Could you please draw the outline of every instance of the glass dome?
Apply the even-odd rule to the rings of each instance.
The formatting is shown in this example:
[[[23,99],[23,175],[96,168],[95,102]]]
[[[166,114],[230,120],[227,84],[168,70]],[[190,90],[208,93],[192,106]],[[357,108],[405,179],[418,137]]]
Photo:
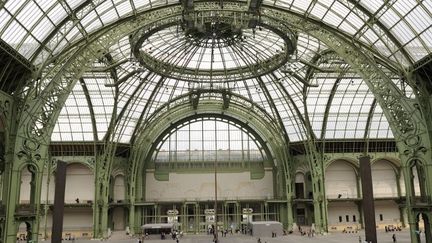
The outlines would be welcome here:
[[[322,41],[303,29],[289,34],[274,27],[246,22],[238,24],[225,20],[217,22],[206,20],[190,27],[181,22],[182,16],[177,16],[180,22],[170,23],[160,28],[153,26],[152,31],[146,34],[135,29],[106,47],[106,54],[93,63],[81,76],[66,101],[54,125],[51,141],[100,141],[107,136],[111,121],[115,123],[115,141],[129,143],[136,133],[137,127],[162,106],[189,92],[199,89],[220,89],[242,96],[261,107],[284,126],[291,142],[303,141],[310,137],[321,139],[361,139],[365,137],[382,139],[393,138],[388,122],[374,96],[360,74]],[[401,73],[420,67],[430,59],[432,48],[432,2],[411,0],[380,1],[310,0],[263,0],[262,7],[282,10],[310,22],[319,23],[322,28],[346,40],[360,49],[370,51],[376,59],[379,66],[396,86],[400,87],[406,97],[414,97],[411,88],[401,77]],[[131,1],[73,0],[57,1],[17,0],[0,3],[0,37],[3,44],[9,46],[43,74],[57,71],[54,67],[57,59],[64,57],[87,45],[86,41],[128,21],[132,22],[140,16],[149,16],[150,11],[174,6],[182,8],[178,1],[146,0]],[[42,86],[47,87],[52,81],[48,78]],[[304,128],[305,122],[310,122],[311,130]],[[246,1],[237,3],[247,5]]]

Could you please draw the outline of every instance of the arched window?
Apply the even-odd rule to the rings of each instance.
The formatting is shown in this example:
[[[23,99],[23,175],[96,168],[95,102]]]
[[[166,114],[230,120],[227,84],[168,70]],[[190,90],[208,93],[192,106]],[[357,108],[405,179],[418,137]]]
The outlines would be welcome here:
[[[146,172],[146,177],[145,199],[150,200],[183,200],[187,198],[210,200],[214,199],[215,185],[215,168],[217,168],[217,189],[218,197],[226,199],[245,198],[261,199],[274,197],[273,162],[269,160],[264,148],[261,144],[261,139],[256,137],[249,129],[230,120],[217,117],[202,117],[186,121],[175,127],[162,138],[152,156],[155,168],[149,168]]]
[[[190,120],[180,125],[168,133],[163,139],[153,156],[153,160],[157,163],[168,162],[182,162],[225,161],[237,162],[241,161],[254,162],[265,160],[266,156],[264,152],[254,136],[244,128],[237,124],[228,120],[211,117],[206,118],[201,118]]]
[[[113,198],[114,202],[119,202],[125,199],[125,179],[123,175],[118,175],[114,177],[113,192]]]
[[[34,182],[35,184],[35,171],[33,166],[29,165],[30,166],[25,166],[21,171],[21,179],[20,192],[19,203],[22,204],[30,204],[32,200],[32,196],[34,193],[35,187]]]
[[[348,162],[343,160],[339,160],[331,163],[327,168],[325,172],[325,186],[326,194],[327,198],[358,198],[357,183],[357,177],[356,172],[353,166]]]
[[[67,166],[66,175],[65,203],[86,203],[90,201],[93,201],[94,197],[94,188],[95,181],[93,172],[86,166],[82,164],[78,163],[72,163]],[[82,190],[82,188],[87,188],[87,190]]]

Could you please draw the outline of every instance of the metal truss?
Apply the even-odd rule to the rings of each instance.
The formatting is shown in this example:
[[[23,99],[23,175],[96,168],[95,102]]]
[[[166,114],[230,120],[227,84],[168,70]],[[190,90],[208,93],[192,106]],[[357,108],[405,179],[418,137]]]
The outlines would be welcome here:
[[[52,63],[40,72],[40,78],[31,83],[26,89],[25,103],[20,108],[19,130],[17,136],[15,156],[13,160],[17,162],[14,166],[31,161],[39,165],[44,160],[52,131],[60,111],[74,86],[84,72],[91,69],[92,63],[107,54],[110,47],[120,39],[143,28],[167,21],[179,20],[184,9],[179,5],[173,5],[141,13],[98,31],[88,36],[87,40],[74,45],[63,54],[55,58]],[[426,116],[419,107],[417,100],[405,98],[401,91],[381,69],[376,62],[373,53],[350,42],[333,30],[283,10],[272,7],[262,6],[260,12],[263,23],[285,31],[292,30],[307,33],[323,42],[362,76],[382,108],[389,122],[398,145],[399,151],[405,154],[407,160],[414,156],[430,159],[430,138],[428,134],[429,129],[425,122]],[[274,127],[279,122],[269,121],[245,100],[240,105],[233,94],[227,107],[223,100],[206,100],[203,94],[195,108],[191,106],[189,97],[183,97],[162,108],[139,127],[135,140],[134,151],[129,169],[132,176],[137,174],[145,159],[144,155],[149,153],[153,139],[166,129],[173,120],[193,116],[197,114],[222,114],[244,120],[244,123],[255,126],[257,131],[270,134],[261,134],[271,146],[278,161],[289,161],[289,156],[285,147],[286,140],[280,137],[280,127]],[[99,184],[107,184],[112,168],[112,157],[115,150],[110,144],[115,137],[114,129],[117,118],[112,121],[110,129],[111,134],[103,155],[96,162]],[[323,172],[322,161],[318,152],[312,148],[309,152],[312,165],[319,165],[313,170],[315,178],[321,178]],[[235,2],[224,2],[225,11],[242,12],[249,7],[245,3]],[[195,11],[202,11],[219,9],[219,4],[212,2],[195,2]],[[107,206],[107,198],[98,198],[98,203],[102,208],[101,215],[106,218]],[[309,123],[306,119],[305,124],[308,136],[312,136]],[[19,158],[20,152],[28,155],[25,162]],[[136,181],[131,180],[130,190],[135,190]],[[323,201],[322,192],[317,194],[317,201]],[[285,166],[284,171],[289,174],[290,168]],[[315,146],[312,139],[309,148]],[[293,191],[288,188],[287,192]]]

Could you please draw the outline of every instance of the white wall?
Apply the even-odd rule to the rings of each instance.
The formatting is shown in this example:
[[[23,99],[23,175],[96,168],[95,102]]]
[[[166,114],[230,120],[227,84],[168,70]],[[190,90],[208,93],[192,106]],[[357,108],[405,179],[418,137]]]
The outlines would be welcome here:
[[[65,200],[66,203],[75,203],[75,199],[79,198],[80,202],[84,203],[88,200],[94,200],[95,185],[93,172],[89,168],[84,165],[76,163],[67,165],[66,183]]]
[[[91,207],[87,207],[85,208],[65,208],[64,210],[63,231],[70,231],[89,230],[93,229],[93,216]],[[47,224],[46,224],[48,232],[51,233],[52,225],[52,212],[48,210],[47,219]],[[44,232],[45,222],[45,216],[40,216],[40,232]]]
[[[373,193],[375,198],[380,197],[398,197],[397,190],[397,181],[395,172],[392,166],[389,161],[383,160],[379,160],[372,164],[371,168],[372,170],[373,189]]]
[[[119,175],[114,178],[113,198],[115,202],[119,200],[124,200],[125,198],[125,182],[124,177],[123,175]]]
[[[213,173],[191,174],[184,174],[170,173],[169,177],[169,181],[157,181],[154,176],[153,172],[147,172],[146,179],[146,200],[152,200],[165,201],[189,199],[214,199],[214,192],[215,186]],[[250,172],[232,173],[218,173],[217,177],[218,183],[218,199],[232,199],[241,198],[245,199],[273,197],[273,176],[271,171],[266,171],[263,179],[257,180],[250,180]]]
[[[355,225],[359,223],[360,216],[359,213],[357,205],[353,202],[329,202],[328,205],[328,222],[329,226],[346,225]],[[343,217],[342,218],[342,222],[339,222],[339,216]],[[348,215],[349,219],[348,223],[346,220],[346,215]],[[356,222],[353,221],[353,215],[355,216],[356,220]]]
[[[295,178],[295,183],[305,183],[305,177],[303,173],[296,173]]]
[[[389,200],[390,201],[375,201],[375,213],[376,223],[377,225],[382,224],[391,224],[396,225],[399,221],[400,223],[400,214],[397,203],[393,201]],[[383,221],[380,220],[380,214],[384,215],[383,216]]]
[[[20,195],[19,202],[24,204],[26,203],[30,203],[31,185],[30,186],[31,178],[32,174],[29,172],[27,168],[24,168],[21,173],[21,178]]]
[[[93,227],[93,216],[92,209],[93,208],[90,207],[86,208],[65,208],[64,212],[64,216],[63,227],[64,231],[69,230],[81,230],[92,229]]]
[[[52,228],[52,212],[50,209],[47,213],[47,219],[46,223],[47,231],[48,232],[50,233]],[[40,219],[40,227],[39,231],[40,233],[44,232],[45,228],[45,216],[41,216]]]
[[[116,207],[118,208],[114,208],[113,213],[112,211],[113,215],[114,229],[112,230],[125,230],[125,221],[124,214],[125,209],[120,207]]]
[[[54,202],[55,186],[55,176],[52,174],[51,174],[49,186],[47,185],[48,175],[45,173],[44,172],[42,179],[41,198],[41,203],[45,203],[47,200],[47,190],[48,192],[48,201],[49,203],[53,203]]]
[[[339,160],[340,161],[335,161],[330,164],[327,168],[325,172],[325,186],[326,194],[327,198],[337,198],[340,193],[343,198],[358,198],[357,191],[357,177],[353,167],[349,163],[345,161]]]
[[[418,196],[420,196],[421,195],[420,190],[420,186],[418,173],[416,168],[414,167],[413,169],[412,167],[413,182],[415,195]]]

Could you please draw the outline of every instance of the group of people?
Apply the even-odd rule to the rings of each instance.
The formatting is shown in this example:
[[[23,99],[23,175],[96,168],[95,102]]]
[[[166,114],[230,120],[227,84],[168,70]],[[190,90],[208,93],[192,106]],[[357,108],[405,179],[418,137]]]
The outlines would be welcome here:
[[[299,225],[299,231],[301,236],[303,236],[307,235],[309,237],[314,237],[315,235],[315,230],[311,228],[312,229],[307,230],[303,230]]]
[[[392,225],[388,226],[385,226],[385,232],[389,232],[400,231],[403,229],[399,226],[397,227],[395,227]]]
[[[183,235],[183,232],[181,231],[173,231],[171,234],[172,239],[177,241],[178,243],[179,241],[179,237],[180,239]]]
[[[228,232],[232,235],[233,235],[233,230],[232,228],[223,229],[221,230],[220,231],[222,237],[227,237],[225,236],[229,233]],[[214,225],[210,225],[212,226],[208,228],[207,233],[209,235],[213,235],[215,230],[215,229]]]
[[[225,229],[221,230],[221,233],[222,237],[226,237],[227,233],[228,233],[228,229]],[[232,228],[230,231],[231,236],[233,233]]]
[[[172,239],[176,241],[176,243],[179,243],[179,238],[180,238],[183,236],[183,232],[174,231],[169,233]],[[161,240],[165,240],[167,234],[165,232],[161,232],[160,234],[160,238]],[[141,238],[137,238],[137,243],[142,243],[144,240]],[[149,238],[149,234],[146,232],[144,236],[144,239],[148,239]]]
[[[343,233],[358,233],[358,230],[356,229],[351,229],[347,230],[345,227],[342,232]]]

